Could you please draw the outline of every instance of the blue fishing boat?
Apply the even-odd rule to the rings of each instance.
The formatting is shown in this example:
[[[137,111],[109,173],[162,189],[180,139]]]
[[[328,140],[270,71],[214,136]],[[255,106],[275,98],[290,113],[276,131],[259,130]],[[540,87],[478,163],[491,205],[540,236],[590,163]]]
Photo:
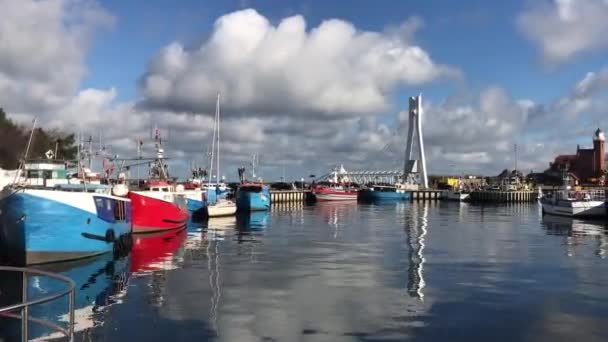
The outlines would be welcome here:
[[[365,202],[387,201],[391,201],[409,200],[412,194],[401,184],[396,184],[394,185],[375,185],[359,190],[358,195],[358,200]]]
[[[69,173],[65,163],[53,160],[25,163],[21,174],[14,183],[5,187],[0,193],[0,250],[8,255],[14,263],[30,265],[79,259],[128,248],[130,242],[131,224],[131,205],[129,199],[112,195],[112,192],[125,192],[117,186],[113,187],[108,185],[77,182],[70,184]]]
[[[258,211],[263,211],[270,210],[271,200],[269,186],[261,183],[244,183],[239,186],[236,193],[236,200],[237,210],[241,212]]]

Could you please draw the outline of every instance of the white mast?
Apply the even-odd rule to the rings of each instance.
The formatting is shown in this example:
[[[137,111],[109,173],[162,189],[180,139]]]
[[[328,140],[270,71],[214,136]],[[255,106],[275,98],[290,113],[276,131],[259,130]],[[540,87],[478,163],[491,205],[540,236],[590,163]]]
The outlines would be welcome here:
[[[220,176],[221,178],[220,169],[220,93],[218,93],[217,98],[216,108],[217,128],[217,182],[219,188]]]
[[[213,134],[212,139],[211,153],[210,160],[210,166],[208,182],[208,186],[210,187],[213,176],[214,157],[215,145],[216,136],[217,118],[217,102],[216,105],[216,112],[214,118]]]

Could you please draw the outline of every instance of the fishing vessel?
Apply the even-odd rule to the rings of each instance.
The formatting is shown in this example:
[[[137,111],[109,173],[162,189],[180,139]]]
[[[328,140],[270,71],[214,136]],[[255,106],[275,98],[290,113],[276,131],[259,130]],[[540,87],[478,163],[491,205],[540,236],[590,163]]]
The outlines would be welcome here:
[[[237,189],[235,197],[236,197],[237,208],[239,212],[265,211],[270,210],[271,203],[270,188],[268,185],[264,184],[261,178],[257,178],[256,174],[256,170],[258,158],[258,154],[253,154],[251,161],[251,176],[253,180],[258,179],[258,181],[247,181],[245,178],[245,168],[239,168],[239,172],[240,184]]]
[[[0,242],[3,246],[0,250],[18,263],[29,265],[80,259],[127,248],[131,230],[131,200],[113,194],[121,191],[118,186],[114,187],[103,184],[90,184],[83,180],[79,183],[70,184],[71,173],[67,170],[67,162],[55,160],[39,160],[24,163],[22,170],[13,183],[4,187],[0,193]]]
[[[212,149],[215,153],[211,155],[211,165],[210,174],[213,175],[213,163],[215,157],[216,167],[216,180],[221,180],[220,165],[220,94],[218,93],[217,97],[213,136]],[[228,216],[236,214],[237,208],[236,203],[231,200],[224,198],[220,198],[218,197],[214,203],[209,203],[206,205],[207,217],[215,217]],[[210,193],[211,184],[209,181],[206,194]],[[215,187],[215,191],[219,191],[219,187]]]
[[[540,201],[543,214],[558,215],[576,217],[603,217],[607,216],[608,207],[606,204],[605,190],[587,190],[573,189],[570,183],[570,177],[566,174],[563,180],[562,188],[552,194],[548,194],[543,196]]]
[[[315,186],[312,191],[315,196],[317,201],[356,201],[358,197],[358,189],[352,186],[343,165],[341,165],[339,169],[334,169],[329,184],[319,185]]]
[[[365,202],[370,202],[390,200],[407,200],[411,198],[411,191],[407,185],[402,183],[398,183],[394,185],[375,185],[369,186],[363,189],[359,190],[358,195],[358,199]]]
[[[131,201],[133,213],[133,233],[152,233],[165,230],[179,229],[185,226],[189,217],[188,213],[187,200],[183,186],[177,185],[169,179],[165,162],[164,151],[160,131],[156,128],[155,139],[156,157],[150,166],[150,178],[142,184],[140,190],[133,191],[129,191],[127,196]]]
[[[466,201],[470,200],[470,192],[464,190],[460,188],[453,188],[455,189],[450,189],[444,192],[443,194],[443,198],[447,200],[456,201]]]
[[[256,183],[251,182],[240,184],[236,193],[236,202],[238,210],[243,212],[258,211],[265,211],[270,210],[271,202],[270,189],[268,185],[261,183]]]

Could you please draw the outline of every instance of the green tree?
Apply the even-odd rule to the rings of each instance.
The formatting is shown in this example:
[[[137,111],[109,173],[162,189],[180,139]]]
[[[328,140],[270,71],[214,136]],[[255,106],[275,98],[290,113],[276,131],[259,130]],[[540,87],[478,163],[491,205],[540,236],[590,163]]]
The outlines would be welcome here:
[[[6,169],[13,169],[18,167],[19,161],[22,158],[28,142],[30,134],[30,128],[17,125],[7,117],[6,113],[0,107],[0,167]],[[37,159],[44,158],[47,151],[57,151],[56,159],[72,160],[76,158],[77,151],[77,147],[74,134],[68,134],[55,130],[48,131],[42,128],[36,128],[28,157],[30,159]]]

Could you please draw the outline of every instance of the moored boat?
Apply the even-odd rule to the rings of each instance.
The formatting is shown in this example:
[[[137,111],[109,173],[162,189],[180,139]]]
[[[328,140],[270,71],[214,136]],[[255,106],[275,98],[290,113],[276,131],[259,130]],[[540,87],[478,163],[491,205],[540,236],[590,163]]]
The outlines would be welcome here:
[[[225,199],[219,199],[214,203],[207,206],[207,213],[208,217],[213,217],[232,216],[236,214],[237,210],[237,205],[233,201]]]
[[[570,179],[567,174],[564,179],[562,189],[551,194],[545,195],[540,200],[543,214],[547,214],[576,217],[606,217],[608,213],[608,207],[606,203],[605,190],[573,190],[570,184]]]
[[[271,200],[269,186],[262,183],[243,183],[238,188],[236,194],[236,201],[238,212],[261,211],[265,211],[270,210]]]
[[[405,185],[399,183],[394,185],[372,185],[358,191],[358,199],[365,202],[385,201],[396,200],[407,200],[411,198],[411,194]]]
[[[358,189],[352,186],[343,165],[341,165],[339,169],[337,168],[332,172],[332,176],[328,184],[318,185],[312,188],[312,193],[314,194],[317,201],[356,201],[358,197]]]
[[[131,204],[129,199],[112,195],[112,187],[104,184],[68,184],[68,173],[66,163],[53,160],[25,163],[23,179],[18,178],[15,183],[5,187],[0,194],[0,242],[3,246],[1,250],[17,263],[28,265],[73,260],[89,257],[113,251],[119,248],[126,248],[131,234]]]
[[[141,189],[128,191],[127,197],[131,200],[133,214],[133,233],[153,233],[166,230],[178,229],[185,226],[189,217],[187,199],[185,194],[183,185],[175,185],[175,182],[169,178],[168,168],[165,162],[164,150],[162,147],[162,141],[160,130],[156,128],[155,133],[155,142],[156,156],[150,164],[149,179],[140,184]]]
[[[317,201],[356,201],[358,197],[358,190],[336,185],[338,186],[318,186],[313,189],[313,193],[315,196]]]
[[[470,200],[470,192],[465,191],[461,189],[452,189],[445,191],[443,194],[443,198],[447,200],[456,201],[466,201]]]
[[[142,191],[129,191],[128,196],[131,201],[133,212],[133,233],[151,233],[168,230],[183,228],[186,224],[189,217],[186,197],[171,184],[169,182],[160,180],[156,180],[146,182]]]
[[[236,203],[231,200],[223,198],[218,198],[220,190],[219,184],[217,184],[213,187],[208,182],[208,189],[207,193],[210,193],[209,189],[213,188],[217,196],[215,203],[208,203],[206,206],[206,213],[208,217],[213,217],[230,216],[236,214],[237,208]],[[216,166],[216,178],[218,181],[222,179],[220,171],[220,95],[218,92],[216,104],[216,110],[214,122],[214,138],[212,144],[212,151],[216,152],[211,154],[211,170],[210,174],[213,175],[213,162],[215,156]]]

